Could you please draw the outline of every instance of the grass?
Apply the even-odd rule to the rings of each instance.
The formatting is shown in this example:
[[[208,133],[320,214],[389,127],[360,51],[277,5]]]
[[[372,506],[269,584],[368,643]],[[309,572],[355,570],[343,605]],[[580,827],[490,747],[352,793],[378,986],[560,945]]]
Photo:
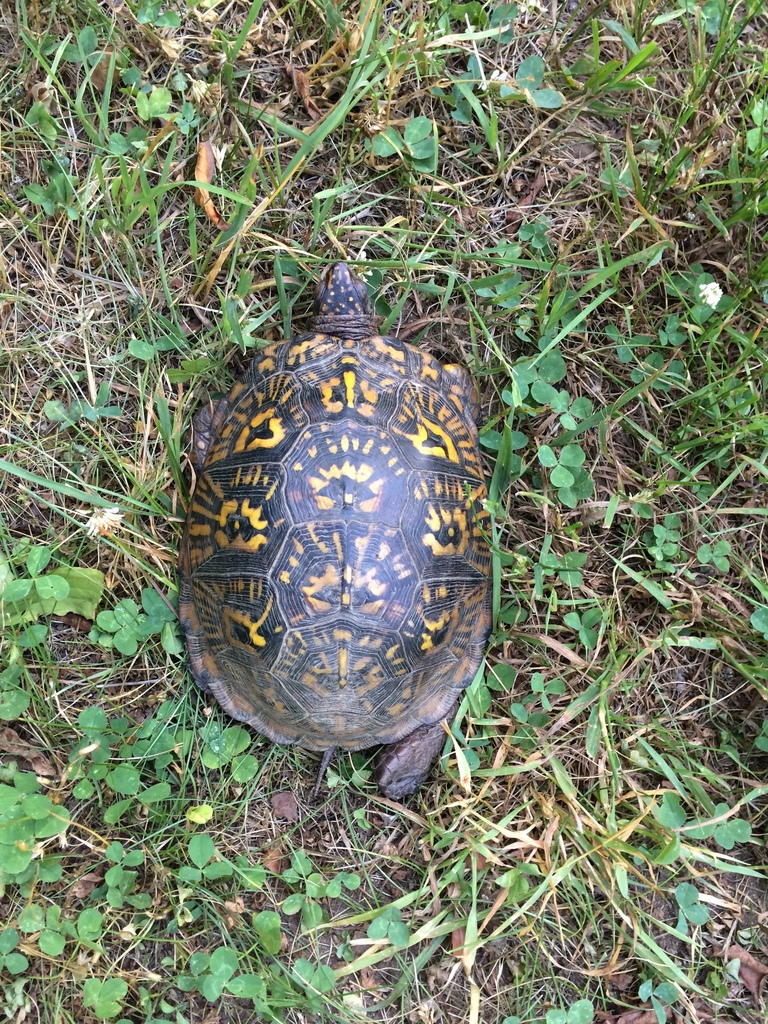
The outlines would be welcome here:
[[[766,405],[766,21],[759,3],[571,5],[553,13],[533,5],[378,3],[125,3],[114,8],[84,1],[20,4],[0,14],[2,435],[0,457],[0,852],[0,986],[8,1019],[51,1021],[439,1021],[639,1024],[755,1020],[767,967],[765,843],[768,751],[768,579],[765,550],[768,413]],[[406,807],[382,799],[371,784],[368,752],[339,758],[317,803],[311,802],[316,756],[268,744],[226,718],[191,686],[175,617],[177,548],[188,498],[187,427],[206,396],[226,392],[259,346],[307,328],[316,273],[341,256],[366,271],[383,327],[471,370],[480,388],[494,533],[496,626],[485,669],[466,694],[440,770]],[[215,173],[201,173],[197,146],[208,141],[224,155]],[[216,212],[194,204],[194,187],[204,187]]]

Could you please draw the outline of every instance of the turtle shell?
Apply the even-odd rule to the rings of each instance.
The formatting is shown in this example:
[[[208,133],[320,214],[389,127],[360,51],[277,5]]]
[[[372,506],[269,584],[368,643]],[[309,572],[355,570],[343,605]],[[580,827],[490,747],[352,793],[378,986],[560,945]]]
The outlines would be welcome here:
[[[353,750],[395,741],[444,718],[479,667],[490,628],[490,558],[485,486],[478,448],[475,392],[467,374],[394,337],[364,333],[340,315],[338,297],[325,293],[315,321],[325,329],[265,348],[204,426],[198,452],[198,476],[181,548],[180,610],[194,677],[232,715],[277,742],[318,750],[339,746]]]

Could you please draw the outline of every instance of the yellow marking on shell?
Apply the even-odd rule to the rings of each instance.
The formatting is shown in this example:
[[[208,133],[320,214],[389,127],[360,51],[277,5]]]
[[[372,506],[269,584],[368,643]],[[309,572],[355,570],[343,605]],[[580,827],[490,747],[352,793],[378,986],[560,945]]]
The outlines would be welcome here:
[[[430,511],[425,520],[428,526],[433,532],[422,535],[422,543],[431,549],[433,555],[437,556],[448,555],[463,555],[469,546],[470,534],[468,529],[466,512],[462,509],[446,510],[441,508],[439,511],[430,505]],[[453,527],[453,535],[447,544],[442,544],[435,535],[435,531],[439,531],[442,526]]]
[[[405,359],[405,353],[402,348],[395,347],[387,343],[386,339],[381,336],[373,336],[370,341],[377,352],[385,356],[396,363],[403,363]]]
[[[379,665],[373,665],[363,677],[366,684],[366,690],[374,690],[379,686],[384,678],[384,669]],[[358,693],[362,692],[358,687]]]
[[[386,652],[385,657],[391,668],[397,675],[403,674],[403,670],[407,667],[403,658],[401,649],[398,642],[389,648]]]
[[[424,420],[417,423],[415,434],[409,434],[405,435],[421,454],[447,458],[452,462],[458,463],[460,461],[453,441],[440,425],[429,421]],[[442,444],[427,443],[435,437],[439,438]]]
[[[334,399],[334,394],[336,390],[340,385],[341,381],[339,377],[333,377],[326,383],[320,387],[321,399],[322,404],[329,412],[336,413],[340,412],[343,407],[342,401],[338,399]]]
[[[352,633],[348,630],[336,627],[333,632],[333,639],[339,643],[349,643],[352,639]]]
[[[235,498],[229,501],[223,502],[219,510],[219,514],[216,518],[220,526],[224,527],[229,516],[237,512],[239,503]]]
[[[375,651],[379,650],[383,643],[382,638],[374,636],[362,636],[358,638],[358,646],[368,648]]]
[[[371,568],[365,573],[358,577],[356,581],[356,589],[367,588],[374,597],[381,597],[387,592],[387,583],[377,580],[375,569]]]
[[[203,523],[191,523],[189,529],[190,536],[207,537],[211,535],[211,531],[212,529],[210,525]]]
[[[215,540],[220,548],[234,547],[238,550],[245,550],[255,552],[268,543],[267,536],[263,533],[257,534],[247,540],[243,540],[239,535],[231,542],[223,530],[217,530],[215,534]]]
[[[275,473],[270,474],[270,469],[260,465],[246,465],[238,467],[230,486],[235,489],[261,484],[267,487],[263,497],[265,502],[272,498],[280,482],[279,474]],[[219,497],[224,497],[220,492]]]
[[[314,337],[300,342],[291,344],[288,359],[289,363],[296,361],[297,357],[300,357],[307,353],[311,353],[314,346]]]
[[[424,616],[423,623],[427,631],[421,634],[422,643],[419,649],[426,652],[434,648],[433,634],[444,628],[451,620],[452,615],[452,611],[445,611],[437,620],[431,620]]]
[[[292,469],[295,472],[302,472],[304,467],[302,463],[301,462],[297,462],[293,464]]]
[[[268,521],[262,518],[262,505],[255,508],[251,508],[249,498],[243,500],[241,507],[241,514],[247,518],[255,530],[264,530],[268,525]]]
[[[356,483],[366,483],[374,473],[373,467],[365,463],[355,467],[348,459],[340,466],[335,464],[327,469],[320,469],[320,476],[310,476],[308,481],[314,493],[318,508],[325,509],[334,507],[335,503],[333,499],[321,493],[329,484],[333,480],[339,480],[343,477],[351,480]]]
[[[309,585],[300,587],[313,611],[320,612],[329,611],[332,607],[331,603],[317,596],[327,587],[338,587],[339,580],[338,567],[330,563],[325,569],[322,576],[309,576]]]
[[[346,393],[347,405],[348,408],[354,408],[355,404],[355,390],[356,376],[353,371],[345,371],[343,375]],[[350,301],[353,301],[352,297],[350,295]]]
[[[260,412],[252,418],[247,426],[243,428],[233,448],[234,453],[240,453],[261,448],[275,448],[285,437],[285,431],[279,417],[275,416],[275,408],[269,408]],[[269,437],[252,437],[253,432],[259,429],[266,421],[270,433]]]
[[[265,637],[261,636],[259,630],[264,623],[272,607],[273,601],[272,595],[268,599],[264,610],[260,617],[254,621],[248,614],[239,611],[235,609],[225,608],[223,613],[223,617],[225,621],[229,620],[240,624],[246,627],[252,644],[257,647],[262,647],[266,645],[267,641]]]
[[[329,552],[329,548],[326,542],[320,539],[317,534],[315,523],[309,523],[307,526],[310,537],[313,542],[322,553],[327,555]],[[303,553],[303,545],[301,550]]]
[[[349,661],[348,650],[345,646],[340,646],[338,652],[338,662],[339,686],[343,688],[348,683],[348,665]]]
[[[275,369],[275,359],[271,356],[266,356],[258,362],[258,367],[259,371],[265,374]]]
[[[359,382],[360,391],[365,401],[371,405],[375,405],[378,399],[378,393],[375,387],[371,385],[362,377]]]
[[[357,591],[363,591],[372,596],[375,600],[365,600],[359,607],[360,612],[372,615],[377,615],[383,611],[386,603],[385,599],[388,589],[387,583],[376,579],[376,569],[372,568],[363,574],[356,577],[353,588]]]
[[[279,578],[282,583],[286,584],[290,584],[290,575],[287,570],[283,570],[280,574]]]
[[[373,493],[374,497],[362,500],[359,504],[361,511],[368,513],[377,511],[380,505],[381,500],[380,493],[384,484],[384,479],[378,479],[369,484],[369,490]]]
[[[434,359],[422,353],[422,359],[421,378],[425,379],[429,378],[435,381],[439,380],[440,373],[443,368]]]
[[[196,497],[205,492],[211,492],[207,495],[209,502],[211,496],[216,497],[219,501],[223,500],[223,485],[215,480],[210,475],[206,474],[203,479],[196,492]]]

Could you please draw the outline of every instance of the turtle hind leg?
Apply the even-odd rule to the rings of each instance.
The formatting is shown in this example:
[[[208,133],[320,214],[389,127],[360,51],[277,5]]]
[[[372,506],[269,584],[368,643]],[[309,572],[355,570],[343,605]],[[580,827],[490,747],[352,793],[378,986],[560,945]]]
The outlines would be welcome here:
[[[384,795],[397,801],[416,791],[428,777],[434,764],[442,749],[446,738],[446,733],[441,721],[434,724],[420,727],[402,739],[384,747],[379,756],[374,777]],[[453,717],[453,710],[447,717]]]

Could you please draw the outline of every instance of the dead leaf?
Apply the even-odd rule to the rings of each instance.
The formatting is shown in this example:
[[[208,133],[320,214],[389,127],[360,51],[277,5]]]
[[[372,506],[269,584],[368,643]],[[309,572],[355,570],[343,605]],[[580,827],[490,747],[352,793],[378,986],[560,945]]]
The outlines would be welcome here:
[[[178,58],[183,48],[183,43],[175,38],[160,38],[159,41],[160,45],[168,59],[175,62]]]
[[[612,973],[607,976],[608,983],[619,992],[627,992],[632,988],[636,981],[636,976],[631,972],[625,971],[621,972]]]
[[[292,79],[294,89],[302,100],[306,100],[310,94],[310,85],[308,77],[305,73],[287,61],[285,67],[286,72]]]
[[[547,182],[544,174],[540,172],[536,176],[529,191],[516,205],[516,209],[508,208],[506,219],[510,229],[517,227],[521,222],[525,214],[530,212],[530,208],[536,200],[538,194]]]
[[[52,615],[56,620],[78,632],[89,632],[92,627],[92,621],[76,613],[71,612],[60,616]]]
[[[286,62],[285,69],[288,75],[291,76],[294,90],[302,100],[309,116],[314,120],[319,120],[323,113],[312,98],[310,92],[310,82],[308,76],[302,71],[290,63]]]
[[[280,843],[275,843],[266,850],[261,860],[263,867],[267,870],[277,875],[281,874],[285,867],[285,860],[284,851]]]
[[[461,927],[454,929],[451,934],[451,951],[455,956],[462,957],[464,953],[464,945],[466,936],[465,927],[461,926]]]
[[[349,33],[348,48],[350,56],[354,56],[362,47],[364,40],[364,33],[362,27],[356,24],[355,23]]]
[[[41,102],[46,111],[50,112],[55,99],[55,97],[48,81],[34,83],[29,89],[28,96],[32,103]]]
[[[367,966],[362,968],[358,975],[360,986],[364,989],[375,989],[379,987],[379,984],[373,971],[370,967]]]
[[[195,170],[195,180],[203,184],[211,184],[217,169],[212,145],[209,141],[198,145],[198,155]],[[218,211],[210,197],[208,190],[202,187],[197,187],[194,196],[196,204],[204,208],[205,212],[220,231],[227,230],[228,224]]]
[[[106,87],[111,58],[115,51],[112,46],[107,45],[102,52],[102,56],[98,63],[94,66],[91,72],[91,80],[94,86],[99,92],[103,93]]]
[[[243,901],[239,896],[235,901],[229,900],[224,902],[226,912],[225,919],[228,929],[233,930],[241,924],[241,916],[245,909]]]
[[[0,753],[20,757],[28,762],[35,774],[53,778],[58,773],[50,761],[39,748],[23,739],[14,729],[3,725],[0,729]]]
[[[768,974],[768,966],[756,959],[753,955],[737,944],[732,944],[723,950],[722,955],[725,960],[737,959],[739,963],[739,978],[747,988],[756,1001],[761,1001],[765,991]]]
[[[74,896],[81,899],[87,898],[97,886],[101,884],[103,880],[103,871],[92,871],[80,876],[75,883],[72,890]]]
[[[654,1009],[649,1009],[644,1008],[640,1009],[627,1011],[618,1015],[611,1012],[599,1010],[595,1011],[595,1018],[603,1024],[658,1024],[658,1018]],[[665,1007],[666,1017],[668,1020],[671,1012],[669,1007]]]
[[[274,813],[279,817],[296,822],[300,821],[300,815],[296,799],[294,795],[291,791],[281,791],[273,794],[271,798],[271,805]]]
[[[292,55],[294,57],[298,56],[304,51],[313,47],[319,40],[318,38],[312,38],[303,41],[292,49]]]
[[[416,1009],[414,1014],[409,1014],[409,1019],[417,1021],[421,1024],[434,1024],[443,1017],[437,1005],[433,999],[428,999],[421,1002]]]
[[[658,1018],[656,1009],[640,1009],[642,1010],[630,1011],[620,1015],[616,1019],[616,1024],[658,1024]],[[672,1013],[670,1007],[664,1007],[665,1017],[668,1021]]]

